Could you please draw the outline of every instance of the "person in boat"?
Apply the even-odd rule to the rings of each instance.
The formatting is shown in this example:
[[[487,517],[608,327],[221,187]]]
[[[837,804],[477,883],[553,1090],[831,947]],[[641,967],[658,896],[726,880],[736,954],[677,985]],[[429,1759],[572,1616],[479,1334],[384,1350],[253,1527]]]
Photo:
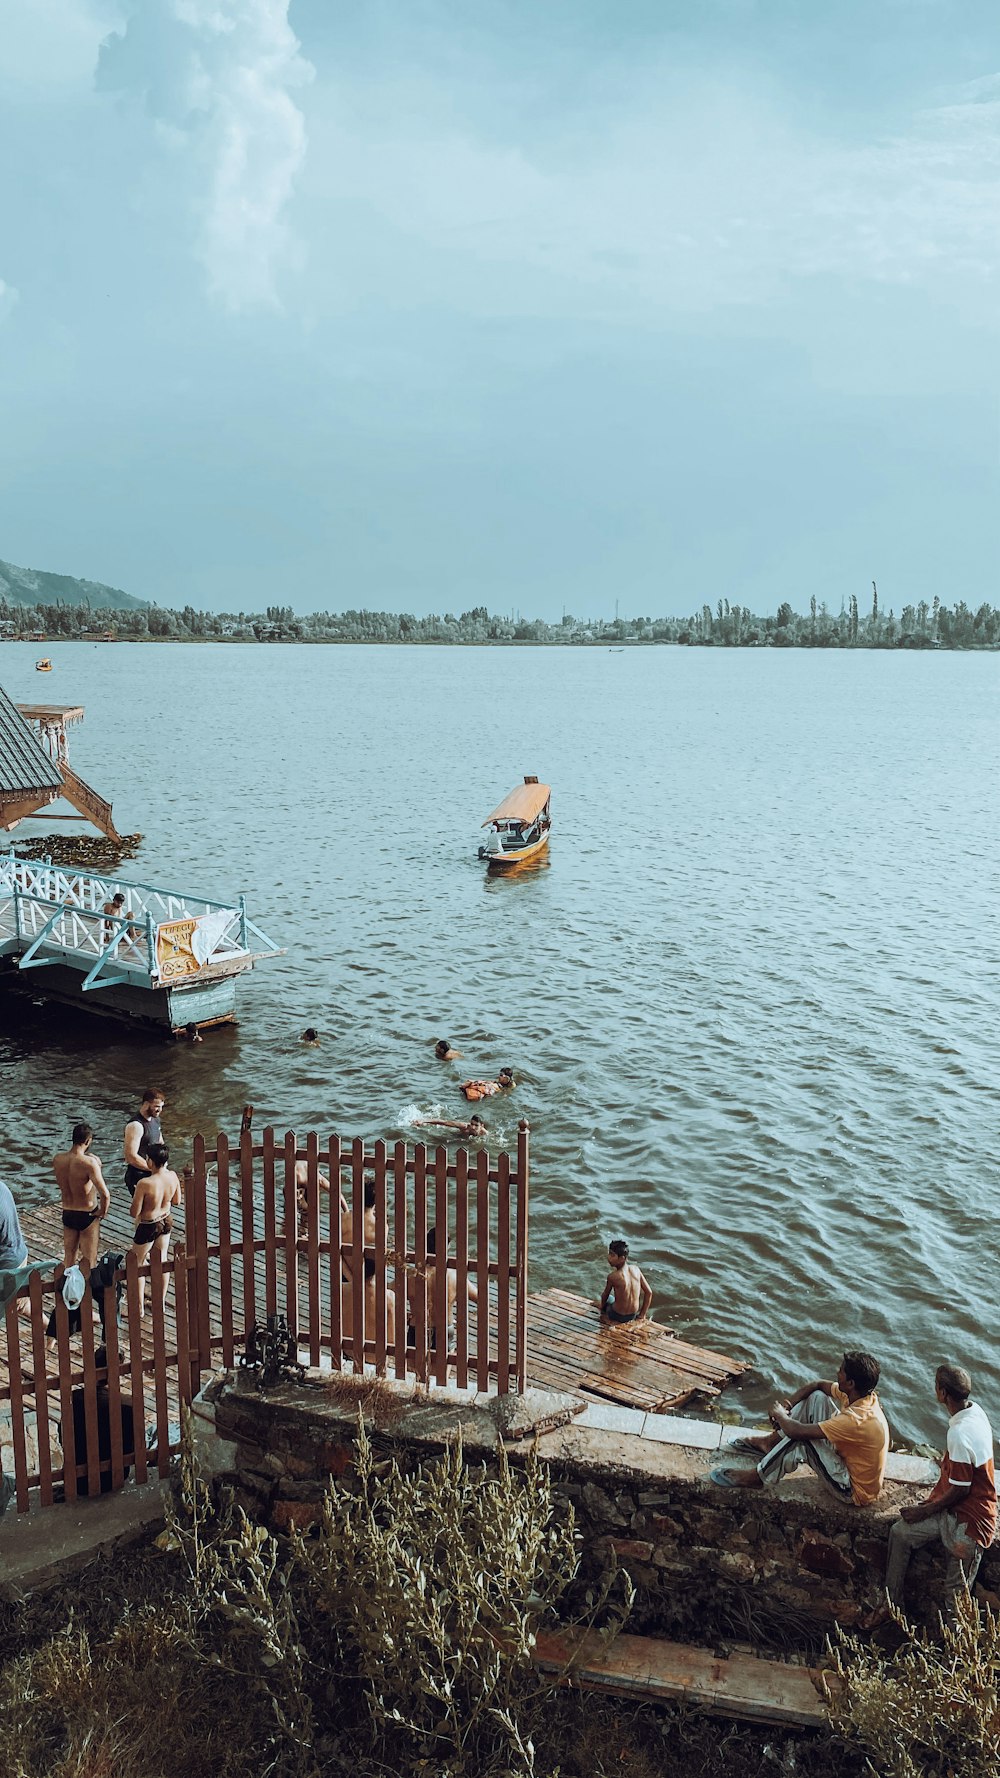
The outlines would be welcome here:
[[[461,1090],[466,1099],[473,1102],[495,1095],[500,1092],[512,1089],[517,1084],[511,1067],[500,1068],[496,1080],[471,1080],[464,1083]]]
[[[613,1325],[625,1324],[644,1319],[653,1300],[653,1294],[639,1267],[629,1261],[629,1245],[623,1240],[616,1240],[609,1243],[608,1260],[610,1269],[601,1299],[601,1314]]]
[[[442,1118],[420,1118],[412,1120],[414,1127],[437,1127],[457,1131],[463,1138],[480,1139],[485,1138],[488,1133],[487,1127],[481,1116],[474,1114],[468,1121],[456,1120],[449,1120]]]
[[[734,1442],[732,1448],[760,1458],[755,1467],[742,1470],[721,1466],[710,1471],[710,1479],[720,1486],[750,1488],[772,1486],[806,1462],[841,1500],[860,1506],[870,1505],[881,1493],[889,1447],[889,1428],[875,1389],[881,1375],[878,1361],[866,1352],[852,1351],[844,1353],[836,1381],[822,1380],[805,1384],[787,1401],[776,1401],[769,1412],[774,1431],[765,1437],[748,1437]]]
[[[440,1060],[453,1060],[461,1058],[461,1052],[451,1046],[449,1040],[441,1039],[435,1044],[435,1057]]]

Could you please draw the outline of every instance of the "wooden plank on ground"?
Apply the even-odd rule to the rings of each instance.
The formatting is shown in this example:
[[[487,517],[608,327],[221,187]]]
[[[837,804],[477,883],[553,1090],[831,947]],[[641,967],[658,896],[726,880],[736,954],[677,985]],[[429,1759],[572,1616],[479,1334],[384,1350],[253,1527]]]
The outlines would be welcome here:
[[[597,1690],[629,1698],[681,1700],[722,1715],[748,1721],[822,1728],[828,1719],[813,1669],[741,1654],[722,1659],[710,1651],[658,1639],[621,1634],[609,1646],[598,1632],[538,1631],[534,1657],[541,1671],[559,1675],[562,1682],[586,1690]]]

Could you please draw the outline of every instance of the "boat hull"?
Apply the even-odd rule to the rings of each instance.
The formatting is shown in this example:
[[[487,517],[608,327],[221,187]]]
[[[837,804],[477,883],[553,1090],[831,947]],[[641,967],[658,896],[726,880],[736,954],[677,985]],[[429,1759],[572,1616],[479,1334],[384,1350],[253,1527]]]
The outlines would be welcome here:
[[[549,835],[547,831],[543,836],[529,845],[514,851],[507,851],[501,854],[483,853],[491,871],[505,873],[538,859],[548,847]]]

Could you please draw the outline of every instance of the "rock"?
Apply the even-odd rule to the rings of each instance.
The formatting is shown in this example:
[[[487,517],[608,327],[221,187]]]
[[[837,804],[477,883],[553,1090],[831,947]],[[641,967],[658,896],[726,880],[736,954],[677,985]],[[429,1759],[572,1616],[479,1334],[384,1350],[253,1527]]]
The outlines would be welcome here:
[[[653,1545],[650,1541],[620,1538],[610,1538],[609,1543],[610,1547],[621,1561],[630,1561],[649,1562],[653,1553]]]
[[[293,1528],[300,1530],[307,1529],[319,1521],[323,1510],[322,1503],[291,1500],[279,1500],[272,1509],[271,1520],[275,1529],[287,1531]]]
[[[800,1565],[816,1575],[827,1577],[844,1577],[854,1572],[855,1562],[843,1549],[826,1537],[805,1531],[796,1556]]]

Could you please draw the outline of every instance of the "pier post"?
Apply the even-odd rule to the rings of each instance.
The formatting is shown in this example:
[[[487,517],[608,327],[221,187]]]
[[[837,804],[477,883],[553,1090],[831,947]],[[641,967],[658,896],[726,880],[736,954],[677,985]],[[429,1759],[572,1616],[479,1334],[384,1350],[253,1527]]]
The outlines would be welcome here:
[[[238,901],[240,921],[240,945],[243,950],[249,949],[248,938],[248,927],[245,894],[240,894]]]

